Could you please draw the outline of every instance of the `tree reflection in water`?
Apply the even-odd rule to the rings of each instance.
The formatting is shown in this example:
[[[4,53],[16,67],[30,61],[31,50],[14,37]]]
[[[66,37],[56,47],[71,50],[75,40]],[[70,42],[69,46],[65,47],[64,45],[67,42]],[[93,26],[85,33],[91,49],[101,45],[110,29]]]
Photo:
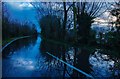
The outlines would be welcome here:
[[[54,43],[52,42],[48,42],[44,40],[42,40],[40,48],[42,54],[45,58],[45,63],[46,63],[48,67],[49,75],[47,76],[51,76],[51,75],[64,78],[67,77],[73,78],[74,77],[86,78],[86,76],[75,70],[71,68],[65,64],[61,62],[60,61],[55,59],[47,54],[46,52],[48,52],[53,55],[75,67],[85,72],[85,73],[93,75],[95,77],[112,77],[113,75],[113,70],[110,69],[113,68],[115,63],[115,60],[112,60],[109,55],[103,54],[101,54],[98,50],[96,51],[92,54],[93,51],[91,51],[86,48],[82,47],[80,48],[68,46],[63,45]],[[54,71],[54,73],[53,73],[50,71]]]
[[[3,57],[2,63],[3,67],[1,68],[5,69],[3,71],[3,77],[19,77],[23,76],[28,77],[45,77],[60,78],[62,79],[67,77],[71,78],[76,77],[82,78],[86,78],[86,76],[82,74],[74,68],[72,67],[75,67],[85,72],[85,73],[93,75],[93,77],[112,77],[114,76],[119,77],[120,71],[120,61],[119,57],[120,56],[116,57],[108,51],[106,51],[102,49],[99,49],[93,48],[93,50],[89,50],[89,47],[74,47],[66,45],[60,44],[53,42],[49,42],[41,39],[41,37],[37,37],[37,39],[29,38],[18,40],[9,45],[2,53]],[[70,65],[65,64],[62,62],[47,54],[47,52],[57,57]],[[16,74],[16,72],[19,72],[19,74]]]
[[[48,52],[59,58],[68,63],[85,72],[89,74],[91,70],[90,67],[89,60],[89,56],[90,54],[88,50],[86,49],[80,48],[82,49],[78,48],[72,47],[58,44],[50,42],[47,42],[43,40],[41,43],[41,45],[40,49],[42,53],[43,56],[45,56],[46,62],[48,64],[48,68],[49,70],[53,68],[58,70],[59,72],[60,70],[61,75],[63,78],[66,77],[86,77],[77,71],[69,67],[65,64],[57,60],[56,60],[50,56],[45,53],[46,52]]]
[[[120,69],[116,68],[118,69],[115,69],[115,64],[119,64],[120,64],[120,63],[118,63],[118,61],[119,59],[114,58],[116,57],[112,57],[109,55],[104,54],[104,51],[103,51],[99,49],[97,49],[94,54],[91,54],[89,58],[89,61],[92,66],[92,70],[93,70],[92,74],[96,77],[114,77],[115,75],[116,70],[119,70],[117,73],[119,73],[120,75],[120,70]],[[119,75],[116,76],[119,77]]]

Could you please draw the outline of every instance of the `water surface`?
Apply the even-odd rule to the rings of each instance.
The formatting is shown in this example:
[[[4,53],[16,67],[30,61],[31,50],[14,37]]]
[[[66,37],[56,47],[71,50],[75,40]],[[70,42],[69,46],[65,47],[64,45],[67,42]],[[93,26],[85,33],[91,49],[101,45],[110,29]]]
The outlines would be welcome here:
[[[80,48],[62,45],[63,44],[58,44],[51,42],[47,42],[49,41],[42,40],[40,36],[36,37],[35,39],[35,37],[20,39],[14,42],[4,49],[2,53],[3,53],[3,57],[2,64],[3,68],[2,73],[3,77],[54,77],[60,77],[58,78],[68,77],[72,78],[73,77],[85,77],[85,75],[84,75],[70,67],[52,57],[45,52],[48,52],[62,60],[75,67],[83,71],[88,74],[92,75],[94,77],[113,77],[116,70],[114,68],[115,64],[118,62],[119,58],[115,58],[115,57],[110,55],[110,54],[105,53],[105,51],[101,49],[94,48],[94,51],[91,51],[86,48]]]

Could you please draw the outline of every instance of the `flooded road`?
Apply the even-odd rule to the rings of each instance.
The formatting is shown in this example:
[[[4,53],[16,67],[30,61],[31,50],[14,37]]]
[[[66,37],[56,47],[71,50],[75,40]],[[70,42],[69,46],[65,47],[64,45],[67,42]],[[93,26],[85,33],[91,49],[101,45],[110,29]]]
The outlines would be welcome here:
[[[58,44],[51,42],[47,42],[49,41],[42,40],[40,36],[39,36],[35,38],[31,37],[17,40],[4,49],[2,53],[3,58],[2,61],[2,76],[5,77],[49,77],[53,78],[57,77],[61,78],[68,77],[70,78],[75,77],[87,77],[81,73],[73,68],[74,67],[84,72],[93,76],[94,77],[111,77],[115,76],[114,73],[119,73],[119,70],[116,72],[114,68],[116,63],[118,62],[119,58],[115,58],[106,53],[105,52],[104,50],[100,49],[94,48],[94,51],[91,51],[85,48],[78,48],[64,45]],[[49,55],[49,54],[46,53],[48,52],[61,60],[71,65],[72,66],[69,66]]]

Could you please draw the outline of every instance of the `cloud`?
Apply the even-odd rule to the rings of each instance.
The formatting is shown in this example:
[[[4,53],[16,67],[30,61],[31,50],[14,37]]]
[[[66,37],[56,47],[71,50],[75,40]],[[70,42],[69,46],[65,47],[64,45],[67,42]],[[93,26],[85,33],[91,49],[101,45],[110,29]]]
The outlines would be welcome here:
[[[6,3],[10,5],[10,7],[11,7],[18,10],[22,10],[29,9],[33,9],[33,6],[28,2],[8,2]]]
[[[32,8],[33,6],[29,3],[23,3],[19,5],[19,7],[26,8]]]

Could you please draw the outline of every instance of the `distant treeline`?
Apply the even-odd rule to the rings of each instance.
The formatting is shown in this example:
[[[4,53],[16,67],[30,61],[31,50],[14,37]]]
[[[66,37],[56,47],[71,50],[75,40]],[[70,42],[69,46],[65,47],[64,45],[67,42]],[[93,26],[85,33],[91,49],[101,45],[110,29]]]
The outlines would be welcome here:
[[[10,21],[7,17],[3,17],[2,24],[2,38],[3,40],[9,38],[22,36],[33,35],[37,33],[36,29],[34,29],[36,28],[31,26],[31,28],[27,23],[23,24],[22,24],[15,22]]]

